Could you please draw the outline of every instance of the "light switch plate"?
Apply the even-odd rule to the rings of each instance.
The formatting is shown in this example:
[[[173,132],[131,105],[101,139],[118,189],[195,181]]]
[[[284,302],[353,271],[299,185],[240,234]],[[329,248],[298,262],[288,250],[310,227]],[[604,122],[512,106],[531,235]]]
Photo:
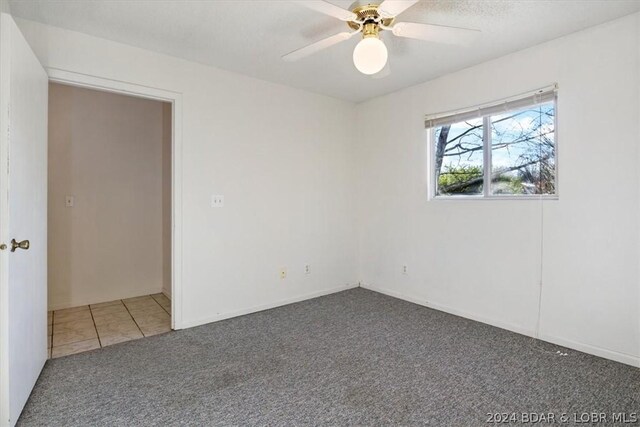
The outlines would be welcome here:
[[[224,207],[224,196],[222,195],[212,195],[211,200],[211,207],[217,208]]]
[[[68,207],[73,207],[75,202],[75,197],[70,195],[66,195],[68,196],[65,196],[65,206]]]

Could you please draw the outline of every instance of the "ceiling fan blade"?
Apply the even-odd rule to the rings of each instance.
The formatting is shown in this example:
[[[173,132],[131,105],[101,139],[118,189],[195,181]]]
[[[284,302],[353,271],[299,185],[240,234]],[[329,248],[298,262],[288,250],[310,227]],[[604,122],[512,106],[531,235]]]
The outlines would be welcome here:
[[[404,22],[399,22],[392,27],[392,33],[397,36],[440,43],[458,45],[466,45],[470,43],[480,34],[479,30],[428,24],[424,24]]]
[[[297,0],[293,2],[302,6],[336,18],[343,21],[354,21],[357,19],[357,15],[350,11],[344,9],[340,7],[322,0]]]
[[[283,56],[283,60],[290,62],[295,61],[313,54],[324,49],[349,39],[358,32],[342,32],[311,44],[305,47],[298,49]]]
[[[419,0],[384,0],[378,7],[378,13],[384,18],[391,18],[395,17],[403,12],[410,7],[419,2]]]

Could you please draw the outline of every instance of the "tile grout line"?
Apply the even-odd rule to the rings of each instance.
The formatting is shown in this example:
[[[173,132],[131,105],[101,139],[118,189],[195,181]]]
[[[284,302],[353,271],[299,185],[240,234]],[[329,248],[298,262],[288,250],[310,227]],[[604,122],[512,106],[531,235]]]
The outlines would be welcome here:
[[[120,300],[125,307],[125,308],[132,319],[134,323],[141,333],[143,337],[147,337],[146,336],[140,327],[132,314],[129,309],[124,302],[124,300]]]
[[[96,332],[96,336],[98,340],[100,348],[103,348],[100,337],[98,332],[96,323],[93,315],[93,311],[91,307],[91,305],[89,305],[89,309],[93,324]]]
[[[152,296],[154,295],[150,295],[153,300],[170,316],[171,316],[171,313],[169,313],[156,299]]]

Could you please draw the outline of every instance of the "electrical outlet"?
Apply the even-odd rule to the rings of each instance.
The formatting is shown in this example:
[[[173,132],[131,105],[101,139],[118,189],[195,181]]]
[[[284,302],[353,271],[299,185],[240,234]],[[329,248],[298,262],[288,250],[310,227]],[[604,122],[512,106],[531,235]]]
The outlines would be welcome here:
[[[306,274],[311,274],[311,266],[308,264],[306,264],[304,268],[305,275]]]
[[[287,275],[287,269],[285,268],[281,268],[280,271],[280,278],[282,279],[286,279]]]
[[[224,207],[224,195],[212,195],[211,198],[211,207],[215,208],[219,208]]]
[[[408,267],[407,265],[403,265],[402,268],[402,274],[404,275],[408,275]]]

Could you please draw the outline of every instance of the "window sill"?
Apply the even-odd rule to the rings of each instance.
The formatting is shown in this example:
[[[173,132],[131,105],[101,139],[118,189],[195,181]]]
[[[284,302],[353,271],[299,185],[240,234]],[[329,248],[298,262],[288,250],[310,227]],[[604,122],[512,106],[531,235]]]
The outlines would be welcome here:
[[[487,196],[479,195],[477,196],[433,196],[429,198],[429,201],[471,201],[469,200],[478,201],[493,201],[497,200],[506,201],[523,201],[527,200],[540,201],[555,201],[559,200],[559,195],[551,195],[537,196],[533,195],[519,196],[514,195],[494,196]]]

